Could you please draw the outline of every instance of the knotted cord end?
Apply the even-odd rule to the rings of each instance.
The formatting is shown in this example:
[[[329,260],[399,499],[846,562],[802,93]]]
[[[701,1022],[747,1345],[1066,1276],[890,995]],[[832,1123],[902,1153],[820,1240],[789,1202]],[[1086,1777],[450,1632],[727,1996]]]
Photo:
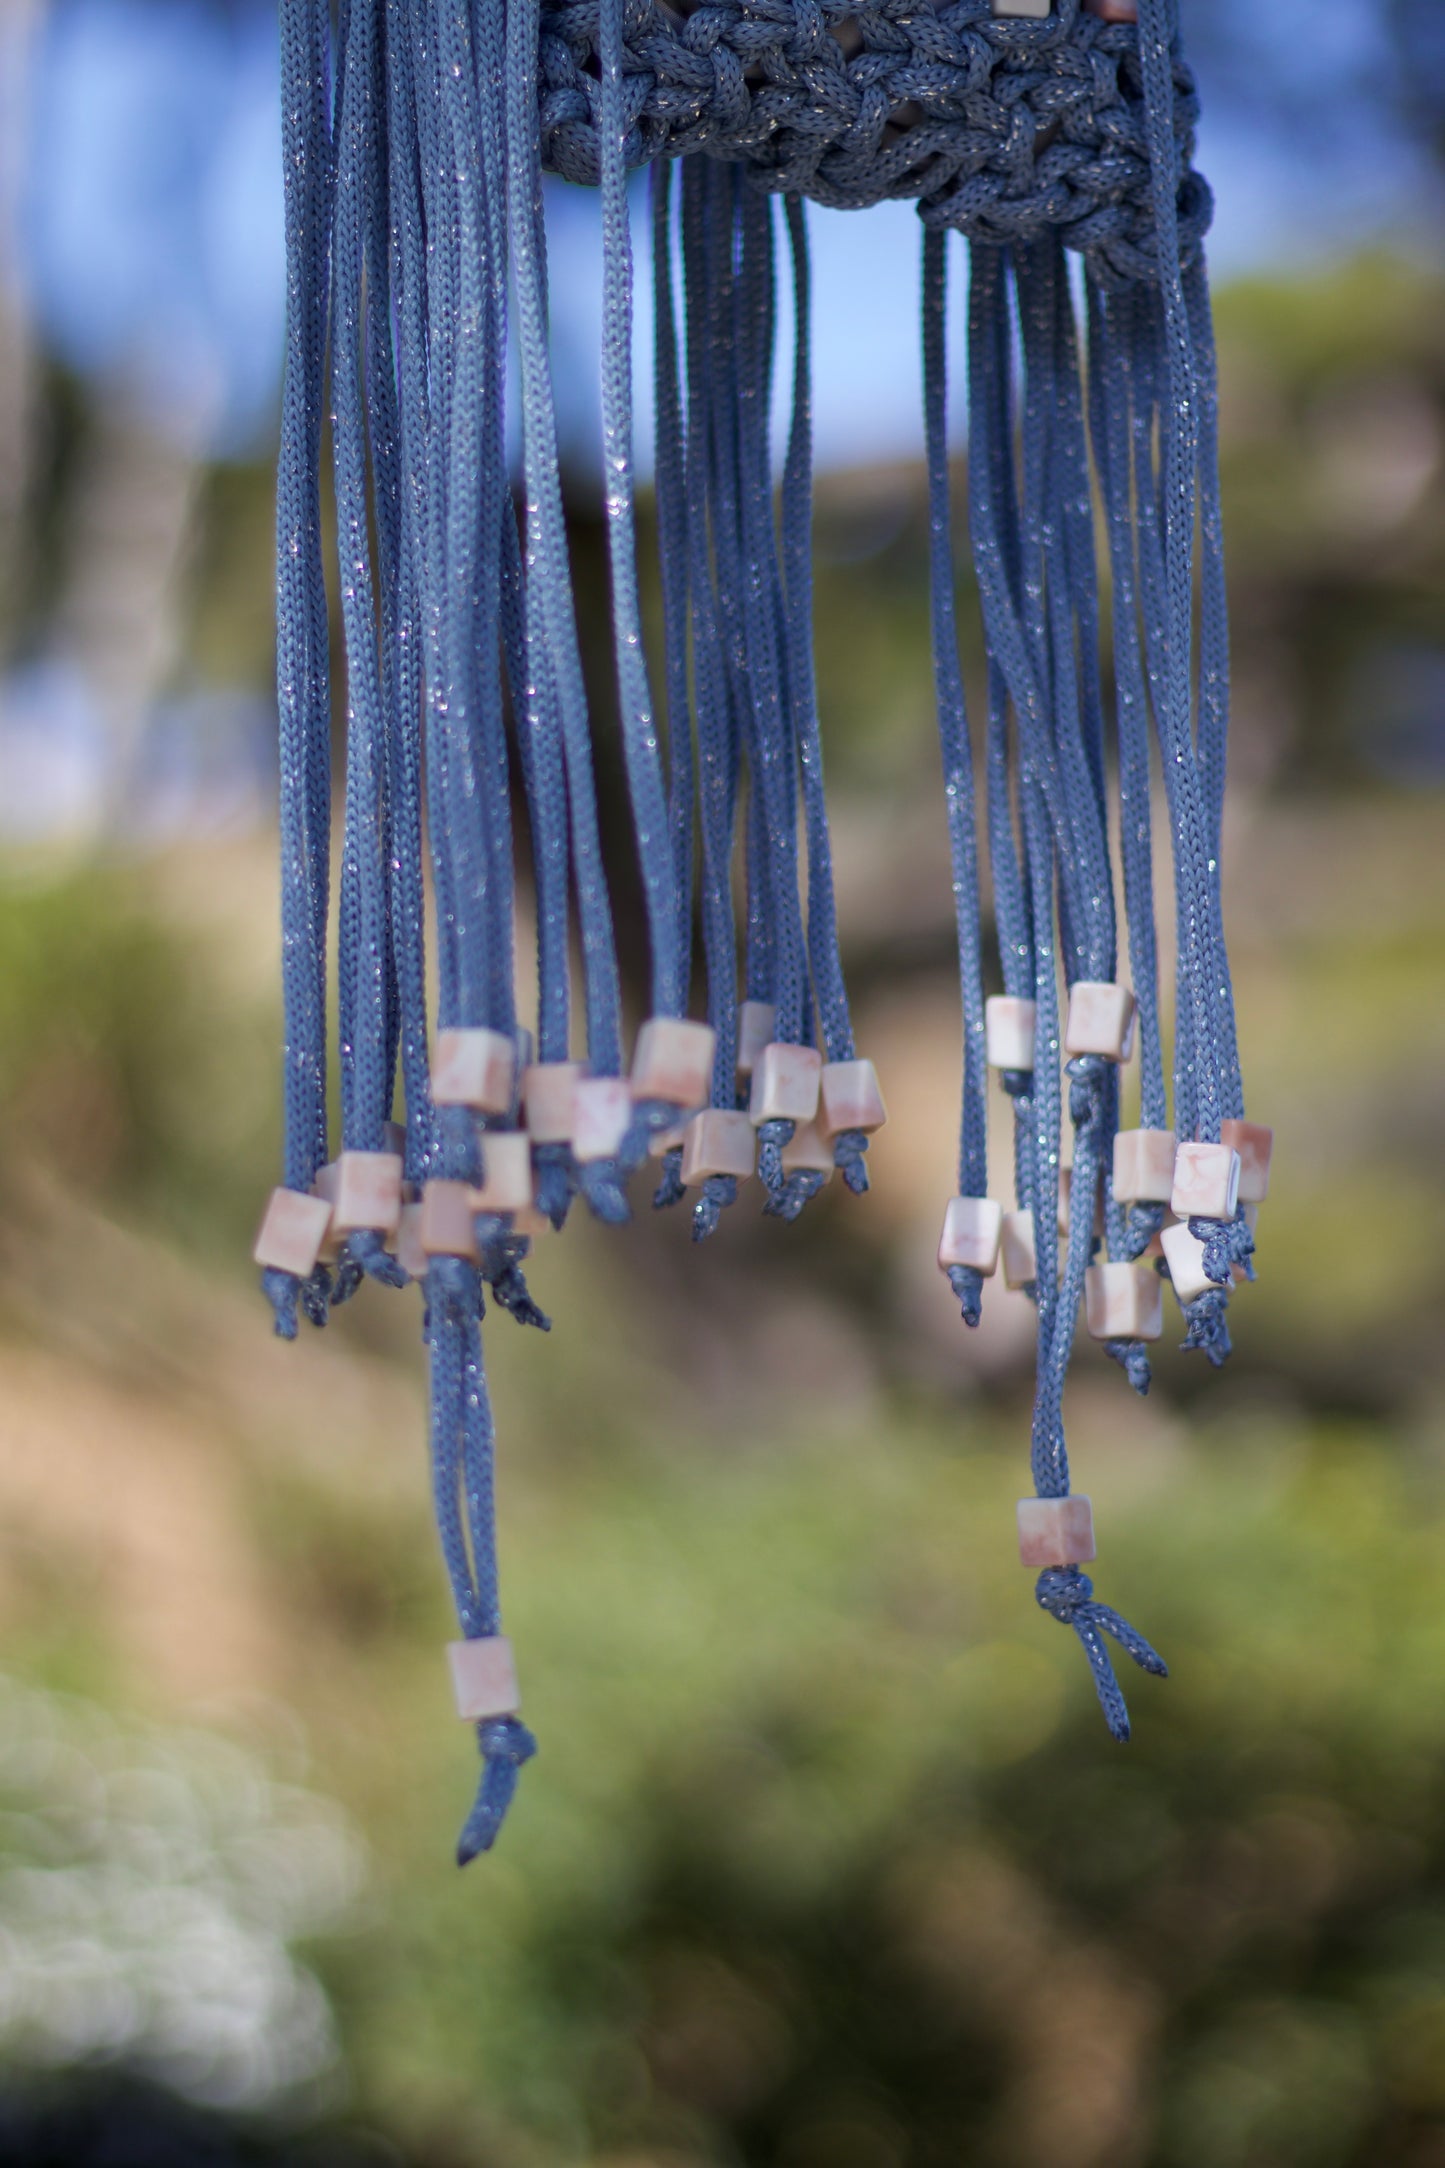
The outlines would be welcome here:
[[[303,1283],[294,1275],[269,1266],[260,1274],[260,1286],[273,1311],[275,1335],[293,1342],[298,1336],[298,1306],[302,1300]]]
[[[409,1276],[395,1257],[387,1250],[383,1237],[374,1230],[359,1230],[349,1235],[346,1246],[346,1257],[365,1276],[391,1288],[403,1288],[409,1283]]]
[[[1218,1287],[1229,1286],[1231,1272],[1237,1270],[1250,1280],[1255,1278],[1252,1262],[1255,1247],[1252,1232],[1241,1210],[1232,1221],[1198,1218],[1191,1218],[1188,1223],[1190,1232],[1203,1248],[1202,1264],[1204,1272]]]
[[[1122,1744],[1131,1737],[1127,1707],[1112,1666],[1104,1637],[1109,1635],[1144,1671],[1161,1678],[1168,1676],[1167,1665],[1141,1634],[1113,1608],[1094,1599],[1092,1580],[1077,1566],[1050,1566],[1040,1572],[1035,1590],[1036,1601],[1048,1614],[1074,1630],[1088,1658],[1099,1702],[1111,1735]]]
[[[982,1275],[972,1266],[954,1265],[947,1268],[948,1281],[960,1305],[963,1322],[971,1328],[977,1327],[981,1319],[982,1299]]]
[[[687,1193],[681,1177],[682,1147],[673,1147],[665,1153],[660,1163],[660,1178],[652,1200],[653,1208],[657,1210],[668,1209],[683,1201]]]
[[[783,1171],[781,1155],[783,1146],[792,1141],[795,1125],[791,1119],[778,1118],[760,1123],[757,1131],[758,1149],[757,1172],[772,1199],[778,1196],[786,1189],[788,1178]]]
[[[456,1861],[461,1867],[494,1845],[515,1793],[521,1766],[538,1752],[536,1739],[519,1717],[513,1715],[485,1720],[476,1726],[483,1766],[475,1801],[457,1842]]]
[[[703,1184],[693,1215],[692,1238],[695,1243],[705,1240],[716,1231],[722,1211],[736,1203],[737,1181],[734,1176],[721,1174],[709,1176]]]
[[[1122,1368],[1131,1387],[1142,1397],[1147,1396],[1153,1378],[1146,1345],[1139,1340],[1111,1340],[1104,1343],[1105,1352]]]
[[[559,1233],[566,1220],[576,1185],[576,1168],[568,1144],[537,1144],[534,1152],[536,1175],[535,1200],[537,1209]]]
[[[1183,1312],[1187,1327],[1186,1339],[1181,1344],[1183,1351],[1203,1351],[1212,1367],[1221,1368],[1233,1351],[1227,1324],[1228,1292],[1226,1288],[1216,1288],[1197,1297],[1185,1306]]]
[[[860,1130],[848,1130],[841,1133],[834,1138],[834,1163],[841,1173],[848,1189],[855,1195],[865,1195],[870,1187],[865,1158],[869,1143],[867,1135]]]

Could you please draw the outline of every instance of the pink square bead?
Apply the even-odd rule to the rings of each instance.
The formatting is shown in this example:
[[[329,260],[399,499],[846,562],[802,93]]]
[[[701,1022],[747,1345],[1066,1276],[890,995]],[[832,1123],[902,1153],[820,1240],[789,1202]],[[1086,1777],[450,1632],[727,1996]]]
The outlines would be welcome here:
[[[1002,1208],[995,1200],[955,1196],[949,1200],[938,1250],[939,1268],[945,1272],[952,1266],[970,1267],[985,1276],[991,1276],[997,1268],[1002,1234]]]
[[[714,1175],[731,1175],[740,1180],[751,1176],[755,1168],[756,1138],[748,1115],[739,1111],[707,1107],[694,1116],[686,1128],[680,1177],[686,1187],[698,1186]]]
[[[835,1166],[834,1147],[831,1135],[826,1135],[819,1123],[797,1125],[791,1140],[781,1148],[781,1162],[784,1172],[815,1171],[831,1176]]]
[[[1233,1219],[1237,1207],[1240,1175],[1240,1156],[1230,1145],[1186,1141],[1178,1145],[1170,1203],[1171,1210],[1181,1219],[1196,1217],[1223,1220]]]
[[[1177,1299],[1184,1306],[1206,1292],[1217,1290],[1217,1283],[1210,1280],[1203,1268],[1204,1245],[1194,1236],[1185,1221],[1179,1220],[1163,1228],[1159,1240]]]
[[[1096,1557],[1090,1498],[1082,1493],[1062,1498],[1030,1498],[1019,1500],[1017,1511],[1020,1560],[1023,1565],[1031,1569],[1087,1563]]]
[[[402,1159],[393,1153],[369,1151],[343,1151],[337,1160],[333,1230],[339,1234],[368,1229],[390,1234],[398,1225],[402,1202]]]
[[[985,1030],[987,1061],[990,1066],[1002,1070],[1031,1072],[1035,1065],[1036,1003],[1032,1000],[1004,995],[989,997],[985,1003]]]
[[[745,1000],[740,1004],[738,1014],[737,1067],[741,1076],[750,1077],[762,1051],[772,1041],[777,1011],[772,1003],[756,1000]]]
[[[1085,11],[1095,15],[1106,23],[1132,25],[1138,21],[1137,0],[1083,0]]]
[[[1118,1340],[1153,1341],[1161,1337],[1163,1328],[1162,1284],[1154,1270],[1129,1262],[1106,1262],[1088,1267],[1085,1276],[1085,1311],[1087,1331],[1092,1338],[1103,1341]]]
[[[574,1092],[571,1142],[574,1156],[580,1164],[614,1158],[631,1124],[633,1096],[626,1079],[609,1077],[585,1077],[578,1080]]]
[[[1248,1205],[1256,1205],[1266,1199],[1268,1191],[1273,1137],[1272,1128],[1242,1120],[1230,1119],[1221,1122],[1221,1141],[1237,1152],[1240,1160],[1239,1201]]]
[[[326,1199],[278,1186],[270,1196],[253,1250],[254,1260],[259,1266],[288,1273],[302,1279],[309,1277],[318,1262],[331,1219],[331,1205]]]
[[[505,1114],[511,1106],[515,1074],[516,1046],[512,1036],[488,1029],[467,1027],[442,1030],[437,1034],[431,1065],[431,1096],[436,1105],[460,1105],[495,1114]]]
[[[662,1099],[688,1110],[705,1106],[710,1094],[717,1035],[707,1023],[675,1018],[652,1018],[643,1023],[637,1036],[631,1078],[633,1097]]]
[[[523,1131],[487,1131],[481,1141],[483,1182],[471,1192],[472,1212],[502,1213],[519,1211],[531,1203],[533,1194],[530,1137]]]
[[[761,1051],[752,1073],[749,1118],[756,1127],[775,1118],[805,1123],[812,1121],[817,1113],[822,1065],[821,1054],[814,1048],[773,1041]]]
[[[1070,1057],[1094,1054],[1114,1062],[1128,1061],[1133,1049],[1136,1010],[1133,992],[1116,982],[1077,981],[1070,987],[1065,1034],[1065,1051]]]
[[[885,1124],[887,1117],[873,1062],[865,1059],[825,1063],[820,1074],[820,1099],[818,1125],[824,1135],[833,1136],[850,1130],[872,1135]]]
[[[472,1189],[465,1181],[438,1179],[428,1181],[423,1188],[421,1204],[421,1246],[428,1256],[476,1257],[477,1249],[473,1219]]]
[[[683,1146],[689,1121],[685,1118],[653,1132],[648,1139],[648,1156],[660,1160],[670,1151]]]
[[[1168,1202],[1172,1194],[1176,1149],[1175,1133],[1165,1130],[1136,1129],[1119,1131],[1114,1139],[1112,1185],[1114,1197],[1121,1202]]]
[[[447,1643],[447,1652],[458,1715],[468,1722],[515,1714],[521,1705],[511,1643],[502,1635]]]
[[[1036,1281],[1037,1267],[1034,1216],[1031,1210],[1010,1210],[1003,1213],[1001,1225],[1000,1255],[1004,1284],[1011,1289],[1020,1289]]]
[[[394,1245],[397,1261],[412,1280],[424,1279],[429,1267],[429,1258],[422,1244],[422,1205],[418,1203],[405,1203],[402,1208]]]
[[[573,1129],[576,1087],[584,1073],[581,1063],[538,1063],[527,1068],[522,1081],[522,1099],[528,1132],[536,1145],[570,1143]]]
[[[513,1233],[535,1239],[554,1232],[552,1222],[531,1203],[514,1210],[512,1228]]]

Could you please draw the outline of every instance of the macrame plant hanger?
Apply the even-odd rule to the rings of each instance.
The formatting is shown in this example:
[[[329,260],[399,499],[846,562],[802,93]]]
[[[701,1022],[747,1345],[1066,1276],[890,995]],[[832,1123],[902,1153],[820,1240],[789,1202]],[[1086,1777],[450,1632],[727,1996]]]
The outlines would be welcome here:
[[[449,1654],[459,1713],[475,1725],[483,1772],[458,1857],[490,1847],[532,1753],[497,1597],[491,1416],[481,1346],[486,1300],[545,1331],[522,1271],[533,1241],[581,1204],[606,1223],[627,1218],[629,1181],[651,1159],[659,1208],[691,1199],[694,1238],[706,1239],[756,1175],[768,1215],[793,1220],[836,1171],[859,1194],[884,1108],[872,1062],[857,1057],[839,952],[812,636],[810,278],[805,208],[914,198],[922,223],[922,351],[934,672],[960,962],[964,1073],[957,1172],[937,1257],[971,1326],[997,1273],[1037,1307],[1037,1385],[1019,1545],[1042,1607],[1079,1636],[1113,1735],[1129,1736],[1109,1642],[1162,1676],[1151,1645],[1093,1591],[1090,1501],[1071,1490],[1061,1402],[1079,1316],[1142,1393],[1170,1282],[1192,1347],[1223,1362],[1230,1286],[1251,1273],[1253,1213],[1267,1190],[1271,1132],[1245,1120],[1220,894],[1228,677],[1212,331],[1202,249],[1211,198],[1190,163],[1197,104],[1170,0],[698,0],[342,0],[281,0],[288,331],[277,495],[285,1160],[254,1253],[283,1337],[373,1282],[423,1291],[436,1515],[461,1631]],[[602,449],[618,715],[646,919],[649,1008],[624,1067],[621,978],[606,879],[561,486],[548,331],[544,171],[601,191]],[[656,518],[664,642],[655,678],[642,644],[632,405],[634,255],[628,172],[649,165]],[[345,802],[335,894],[340,1150],[331,1154],[327,1055],[333,711],[321,495],[328,420],[345,668]],[[988,658],[980,794],[959,651],[947,395],[965,387],[969,433],[967,526]],[[1162,778],[1173,883],[1173,1071],[1160,1006],[1151,784]],[[517,1024],[514,905],[519,840],[536,913],[535,1029]],[[988,1070],[1012,1108],[1013,1202],[989,1197]],[[769,412],[775,374],[791,376],[791,422],[778,475]],[[967,297],[950,326],[952,236],[968,245]],[[518,387],[519,470],[508,471],[507,383]],[[1138,1054],[1137,1126],[1122,1127],[1127,1072]],[[706,1022],[690,1017],[695,963],[705,984]]]

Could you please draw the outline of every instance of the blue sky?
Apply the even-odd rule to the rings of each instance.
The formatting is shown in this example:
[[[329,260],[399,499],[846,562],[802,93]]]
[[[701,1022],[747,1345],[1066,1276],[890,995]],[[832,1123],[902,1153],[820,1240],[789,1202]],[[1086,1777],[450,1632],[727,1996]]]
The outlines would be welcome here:
[[[264,445],[274,410],[283,310],[274,18],[268,7],[211,8],[189,0],[55,0],[38,59],[23,226],[33,303],[51,345],[78,370],[125,380],[162,422],[231,454]],[[1216,275],[1304,260],[1401,227],[1421,195],[1421,172],[1409,148],[1362,97],[1340,102],[1341,85],[1369,80],[1382,54],[1378,0],[1273,0],[1244,19],[1248,66],[1271,70],[1297,116],[1329,101],[1350,123],[1314,146],[1244,110],[1203,67],[1206,119],[1199,160],[1215,186],[1218,209],[1211,254]],[[889,204],[863,214],[812,212],[816,326],[816,441],[820,465],[842,465],[913,454],[918,446],[917,287],[919,228],[911,206]],[[556,189],[552,201],[553,302],[563,418],[579,453],[595,435],[595,361],[600,303],[596,204],[582,191]],[[639,281],[639,450],[646,462],[649,315],[645,280]],[[1214,0],[1183,0],[1186,34],[1191,13]]]

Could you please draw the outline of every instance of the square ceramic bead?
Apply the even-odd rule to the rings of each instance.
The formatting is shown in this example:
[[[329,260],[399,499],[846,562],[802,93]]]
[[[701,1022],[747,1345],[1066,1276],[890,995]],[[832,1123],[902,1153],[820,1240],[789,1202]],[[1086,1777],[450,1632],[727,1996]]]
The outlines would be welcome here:
[[[316,1267],[330,1223],[331,1207],[329,1200],[280,1186],[271,1193],[253,1249],[254,1261],[260,1266],[307,1278]]]
[[[758,1057],[752,1074],[749,1116],[755,1126],[774,1119],[788,1119],[806,1124],[815,1118],[818,1107],[822,1061],[817,1049],[775,1041],[766,1046]]]
[[[554,1232],[552,1222],[530,1203],[516,1209],[513,1214],[512,1233],[535,1239]]]
[[[1112,1181],[1113,1196],[1120,1202],[1168,1202],[1172,1194],[1176,1147],[1175,1133],[1165,1130],[1136,1129],[1118,1131],[1114,1139]]]
[[[437,1105],[460,1105],[495,1114],[506,1114],[512,1102],[517,1047],[510,1035],[488,1029],[471,1027],[439,1030],[433,1052],[430,1083],[433,1102]]]
[[[633,1096],[626,1078],[583,1077],[576,1083],[573,1101],[572,1147],[574,1156],[580,1164],[614,1158],[631,1123]]]
[[[534,1144],[570,1143],[573,1127],[576,1088],[584,1073],[581,1063],[536,1063],[525,1071],[522,1083],[522,1099],[527,1129]]]
[[[648,1156],[655,1159],[662,1159],[670,1150],[683,1147],[689,1120],[684,1119],[651,1133],[648,1142]]]
[[[404,1203],[401,1212],[394,1247],[397,1261],[414,1281],[425,1277],[429,1267],[429,1258],[422,1244],[422,1205],[418,1203]]]
[[[781,1148],[781,1163],[785,1174],[797,1171],[816,1171],[830,1176],[835,1166],[833,1136],[824,1133],[820,1123],[798,1124],[791,1140]]]
[[[1007,18],[1046,19],[1051,11],[1051,0],[993,0],[992,11],[995,18]]]
[[[447,1650],[458,1715],[468,1722],[515,1714],[521,1705],[510,1640],[502,1635],[448,1643]]]
[[[948,1201],[938,1252],[939,1268],[945,1272],[952,1266],[968,1266],[985,1276],[993,1275],[997,1267],[1000,1249],[1003,1217],[1001,1206],[994,1200],[956,1196]]]
[[[1087,1331],[1096,1340],[1158,1340],[1163,1330],[1162,1284],[1154,1270],[1131,1262],[1106,1262],[1088,1267],[1085,1276],[1085,1311]]]
[[[676,1018],[652,1018],[643,1023],[637,1036],[631,1078],[633,1097],[662,1099],[688,1110],[704,1106],[709,1099],[717,1036],[709,1024]]]
[[[1195,1217],[1223,1220],[1233,1219],[1237,1208],[1240,1174],[1240,1156],[1230,1145],[1185,1141],[1177,1147],[1170,1207],[1180,1219]]]
[[[1002,1070],[1031,1072],[1035,1065],[1036,1003],[1032,1000],[1004,995],[988,997],[985,1004],[985,1029],[987,1061],[990,1066]]]
[[[1076,981],[1069,989],[1064,1051],[1070,1056],[1097,1055],[1114,1062],[1128,1061],[1133,1049],[1136,1009],[1134,995],[1129,989],[1115,982]]]
[[[1019,1290],[1037,1279],[1037,1261],[1033,1212],[1029,1210],[1012,1210],[1003,1212],[1001,1225],[1000,1256],[1005,1286]]]
[[[1075,1494],[1064,1498],[1030,1498],[1019,1500],[1017,1511],[1020,1563],[1031,1569],[1087,1563],[1096,1557],[1091,1505],[1087,1495]]]
[[[1242,1120],[1228,1119],[1221,1123],[1221,1141],[1236,1151],[1240,1159],[1239,1201],[1248,1205],[1255,1205],[1265,1200],[1268,1192],[1273,1135],[1272,1128]]]
[[[1083,0],[1085,10],[1107,23],[1131,25],[1137,23],[1137,0]]]
[[[738,1009],[738,1038],[737,1069],[742,1076],[750,1077],[762,1051],[772,1040],[775,1027],[776,1013],[774,1004],[755,1000],[743,1000]]]
[[[438,1179],[425,1182],[421,1203],[421,1245],[427,1255],[473,1258],[477,1255],[474,1221],[473,1191],[469,1184],[460,1180]]]
[[[749,1116],[739,1111],[705,1107],[687,1125],[680,1176],[685,1186],[699,1186],[712,1175],[731,1175],[740,1180],[751,1176],[755,1168],[756,1139]]]
[[[493,1213],[518,1212],[531,1204],[533,1195],[530,1136],[524,1131],[488,1131],[481,1140],[483,1182],[471,1192],[471,1211]]]
[[[402,1159],[394,1153],[374,1151],[343,1151],[337,1160],[333,1230],[339,1234],[368,1229],[390,1234],[397,1228],[402,1204]]]
[[[824,1135],[831,1136],[853,1130],[872,1135],[885,1124],[887,1117],[873,1062],[865,1059],[825,1063],[820,1074],[818,1125]]]
[[[1175,1292],[1181,1305],[1187,1304],[1206,1292],[1217,1289],[1218,1284],[1208,1277],[1203,1268],[1204,1245],[1193,1235],[1184,1219],[1163,1228],[1159,1240]]]

